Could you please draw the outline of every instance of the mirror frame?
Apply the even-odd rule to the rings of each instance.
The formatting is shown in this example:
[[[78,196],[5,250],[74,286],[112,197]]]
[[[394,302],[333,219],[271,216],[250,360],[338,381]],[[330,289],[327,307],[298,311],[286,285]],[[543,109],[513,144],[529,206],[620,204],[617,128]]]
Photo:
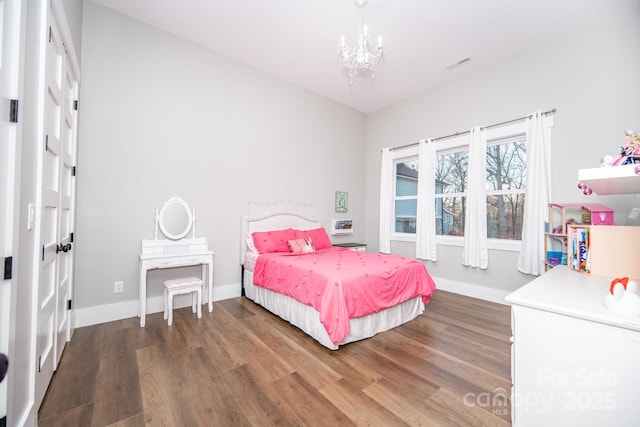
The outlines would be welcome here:
[[[179,240],[185,237],[193,228],[194,217],[188,204],[184,200],[179,197],[173,197],[163,203],[158,215],[158,225],[164,236],[171,240]],[[187,215],[187,225],[182,233],[174,234],[166,229],[164,216],[167,210],[176,205],[183,207],[185,212]]]

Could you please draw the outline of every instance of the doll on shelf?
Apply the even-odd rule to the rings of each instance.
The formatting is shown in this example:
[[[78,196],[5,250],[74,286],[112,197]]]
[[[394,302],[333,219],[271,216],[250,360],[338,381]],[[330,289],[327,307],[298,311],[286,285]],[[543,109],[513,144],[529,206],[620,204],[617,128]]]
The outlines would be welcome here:
[[[625,145],[618,148],[619,154],[615,156],[604,156],[601,162],[601,166],[605,167],[612,166],[618,166],[630,164],[640,164],[640,136],[635,132],[631,130],[627,130],[625,133],[625,138],[627,141]]]

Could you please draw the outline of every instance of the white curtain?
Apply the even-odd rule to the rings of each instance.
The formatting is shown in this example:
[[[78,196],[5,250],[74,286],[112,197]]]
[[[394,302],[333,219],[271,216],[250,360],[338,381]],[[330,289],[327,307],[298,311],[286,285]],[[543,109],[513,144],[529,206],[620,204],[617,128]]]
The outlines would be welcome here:
[[[390,253],[391,218],[392,210],[393,179],[393,158],[391,149],[385,147],[382,151],[381,168],[380,199],[379,243],[379,251],[382,253]]]
[[[468,175],[466,211],[464,235],[463,265],[484,269],[488,268],[488,243],[487,239],[486,190],[486,131],[479,127],[474,127],[470,133]]]
[[[545,254],[544,249],[544,224],[548,219],[548,205],[550,197],[550,128],[553,123],[553,117],[544,117],[540,110],[527,117],[526,124],[527,154],[527,174],[522,235],[521,249],[518,261],[518,270],[523,273],[533,275],[541,275],[544,271]]]
[[[418,189],[417,210],[416,231],[416,258],[426,260],[437,261],[436,244],[435,192],[435,163],[436,155],[435,144],[430,140],[422,140],[419,142]]]

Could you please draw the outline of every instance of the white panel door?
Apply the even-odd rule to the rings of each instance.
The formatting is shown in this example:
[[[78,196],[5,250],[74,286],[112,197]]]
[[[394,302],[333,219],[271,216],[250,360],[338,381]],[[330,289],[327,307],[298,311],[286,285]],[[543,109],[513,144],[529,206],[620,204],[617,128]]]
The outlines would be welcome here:
[[[61,167],[63,152],[63,93],[65,58],[64,46],[54,20],[51,20],[46,58],[46,69],[44,135],[44,149],[42,161],[42,168],[40,224],[40,239],[41,255],[37,297],[37,325],[36,352],[38,363],[35,381],[35,407],[39,408],[57,363],[56,339],[57,321],[56,316],[59,267],[60,262],[59,251],[60,201],[62,188]]]
[[[69,63],[69,58],[65,57],[63,85],[61,132],[62,134],[60,150],[60,200],[58,208],[58,241],[62,251],[58,252],[57,300],[56,309],[56,366],[60,359],[65,344],[70,338],[73,323],[70,318],[71,309],[67,306],[72,299],[72,283],[74,258],[72,248],[72,234],[74,230],[75,175],[74,168],[76,158],[77,112],[75,107],[77,98],[77,83]]]

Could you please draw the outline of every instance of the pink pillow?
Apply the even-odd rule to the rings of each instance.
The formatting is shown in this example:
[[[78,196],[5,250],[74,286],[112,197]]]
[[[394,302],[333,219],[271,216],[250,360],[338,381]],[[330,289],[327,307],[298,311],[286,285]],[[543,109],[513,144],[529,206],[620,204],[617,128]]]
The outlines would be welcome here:
[[[311,238],[314,246],[316,250],[318,250],[332,247],[332,244],[324,228],[320,227],[315,229],[305,230],[295,230],[295,238],[298,239]]]
[[[315,248],[312,242],[312,238],[305,238],[303,239],[289,240],[288,245],[292,253],[311,253],[315,252]]]
[[[253,239],[255,246],[259,253],[290,252],[290,249],[288,245],[288,240],[295,240],[296,237],[293,229],[290,228],[286,229],[263,232],[253,232]]]

